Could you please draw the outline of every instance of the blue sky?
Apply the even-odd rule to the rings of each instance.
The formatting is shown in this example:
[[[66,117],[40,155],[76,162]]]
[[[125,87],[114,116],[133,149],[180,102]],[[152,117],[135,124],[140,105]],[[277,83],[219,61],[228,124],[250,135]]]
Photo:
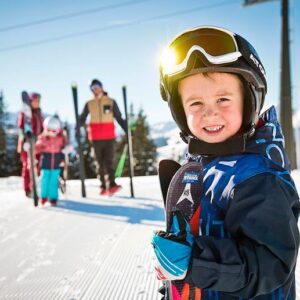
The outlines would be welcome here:
[[[134,104],[135,111],[143,108],[150,124],[172,119],[167,106],[160,98],[159,89],[158,62],[161,51],[173,37],[187,28],[203,25],[213,25],[225,27],[242,35],[252,43],[261,57],[267,73],[268,86],[267,105],[279,103],[281,17],[280,1],[272,1],[243,8],[243,0],[189,0],[185,1],[159,0],[130,1],[126,0],[62,0],[44,1],[30,0],[24,1],[18,0],[12,1],[2,0],[0,13],[0,64],[1,68],[0,81],[0,88],[3,92],[9,111],[19,111],[21,107],[20,94],[22,90],[37,91],[42,94],[41,108],[48,113],[59,113],[63,120],[74,122],[74,111],[71,93],[71,82],[77,81],[79,89],[79,106],[81,111],[86,100],[90,98],[89,83],[92,78],[99,78],[108,92],[118,103],[123,113],[122,85],[127,85],[127,100]],[[290,29],[293,95],[293,107],[300,110],[300,76],[299,72],[300,58],[296,53],[300,53],[300,1],[290,0]],[[12,30],[1,30],[6,27],[68,14],[75,13],[121,3],[128,3],[115,8],[29,27],[24,27]],[[54,42],[46,42],[53,39],[74,34],[76,37],[60,39]],[[94,33],[78,35],[94,30]],[[31,44],[45,40],[44,43]]]

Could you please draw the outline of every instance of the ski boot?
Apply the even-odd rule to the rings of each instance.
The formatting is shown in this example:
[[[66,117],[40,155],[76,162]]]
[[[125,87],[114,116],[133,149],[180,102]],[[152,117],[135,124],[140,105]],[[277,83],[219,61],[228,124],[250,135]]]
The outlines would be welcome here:
[[[47,201],[47,198],[40,198],[40,202],[43,206]]]
[[[57,199],[50,199],[50,205],[54,207],[57,206]]]
[[[121,185],[114,184],[116,185],[112,185],[108,190],[108,195],[111,196],[113,195],[122,188]]]

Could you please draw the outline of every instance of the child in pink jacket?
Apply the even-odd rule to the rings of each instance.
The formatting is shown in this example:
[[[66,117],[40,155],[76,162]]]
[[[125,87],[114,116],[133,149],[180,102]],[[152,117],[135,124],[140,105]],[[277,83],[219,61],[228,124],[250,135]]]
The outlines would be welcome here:
[[[41,153],[41,171],[40,192],[41,204],[45,204],[49,199],[51,206],[56,206],[58,198],[59,180],[61,168],[60,170],[60,164],[64,161],[64,155],[62,151],[67,144],[67,140],[63,133],[59,119],[53,116],[45,118],[44,125],[44,132],[39,136],[37,141],[35,150],[37,154]]]

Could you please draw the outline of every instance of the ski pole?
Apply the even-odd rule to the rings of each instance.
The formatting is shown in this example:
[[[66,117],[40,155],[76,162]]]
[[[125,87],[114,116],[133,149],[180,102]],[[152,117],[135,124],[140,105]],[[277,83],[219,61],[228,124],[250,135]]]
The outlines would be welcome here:
[[[72,90],[74,105],[75,112],[76,128],[76,137],[78,145],[79,159],[79,170],[81,182],[81,185],[82,197],[86,197],[85,183],[84,182],[85,178],[84,159],[81,142],[80,135],[80,127],[78,113],[78,94],[77,85],[76,83],[72,83]]]
[[[134,198],[133,181],[134,171],[132,161],[133,163],[133,153],[132,146],[131,129],[129,125],[129,122],[127,110],[127,99],[126,86],[123,86],[122,88],[124,104],[125,109],[125,113],[127,129],[126,136],[127,136],[128,152],[128,156],[130,181],[131,197]]]

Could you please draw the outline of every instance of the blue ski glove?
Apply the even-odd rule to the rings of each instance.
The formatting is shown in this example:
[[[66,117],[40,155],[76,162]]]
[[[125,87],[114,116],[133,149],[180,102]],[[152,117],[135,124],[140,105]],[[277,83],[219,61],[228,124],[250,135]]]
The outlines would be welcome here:
[[[181,280],[185,278],[188,268],[194,239],[190,231],[190,226],[180,211],[175,211],[173,215],[172,224],[170,232],[161,231],[155,232],[152,238],[152,244],[154,248],[156,263],[155,269],[158,280]]]

